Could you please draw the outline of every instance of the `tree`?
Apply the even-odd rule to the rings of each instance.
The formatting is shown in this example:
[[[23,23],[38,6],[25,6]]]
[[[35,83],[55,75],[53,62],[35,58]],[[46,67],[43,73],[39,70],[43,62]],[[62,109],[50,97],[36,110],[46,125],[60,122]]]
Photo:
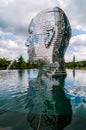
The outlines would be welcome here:
[[[9,65],[11,61],[7,59],[3,58],[0,58],[0,69],[6,69],[8,65]]]
[[[13,69],[17,69],[17,62],[18,61],[14,60],[10,68]]]
[[[26,63],[21,55],[18,59],[17,65],[18,69],[25,69],[26,67]]]

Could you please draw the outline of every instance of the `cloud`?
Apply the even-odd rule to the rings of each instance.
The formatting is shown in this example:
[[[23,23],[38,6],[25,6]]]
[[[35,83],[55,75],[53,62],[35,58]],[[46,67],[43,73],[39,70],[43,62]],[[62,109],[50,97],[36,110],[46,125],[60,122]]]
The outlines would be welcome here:
[[[86,60],[86,34],[80,34],[82,35],[78,35],[71,38],[69,46],[67,50],[66,55],[65,57],[66,61],[70,61],[74,58],[73,57],[74,54],[77,61],[82,60]],[[71,48],[73,49],[70,49]]]
[[[63,4],[62,2],[61,7],[63,8],[67,15],[70,21],[72,28],[75,29],[73,28],[80,30],[81,29],[82,30],[86,30],[86,0],[80,0],[82,1],[78,0],[71,0],[73,1],[66,0],[62,0]]]
[[[6,31],[16,32],[17,33],[26,32],[25,29],[27,30],[28,25],[30,21],[36,14],[37,13],[41,10],[45,9],[47,7],[45,6],[46,4],[48,8],[49,7],[54,4],[52,3],[54,2],[49,2],[49,0],[40,1],[42,0],[35,1],[33,2],[32,0],[26,1],[28,0],[17,0],[19,1],[15,0],[5,0],[3,1],[4,2],[0,1],[0,20],[1,18],[0,22],[1,28],[5,30]]]
[[[10,52],[9,50],[0,48],[0,57],[4,58],[2,57],[9,58],[11,60],[17,58],[18,56],[18,54],[14,51],[11,50]]]
[[[3,59],[3,57],[11,59],[11,60],[16,58],[20,56],[21,55],[25,55],[23,54],[27,53],[27,48],[26,48],[24,43],[25,43],[24,37],[19,36],[15,36],[11,33],[5,33],[1,31],[0,34],[1,38],[0,36],[0,57],[2,57]]]

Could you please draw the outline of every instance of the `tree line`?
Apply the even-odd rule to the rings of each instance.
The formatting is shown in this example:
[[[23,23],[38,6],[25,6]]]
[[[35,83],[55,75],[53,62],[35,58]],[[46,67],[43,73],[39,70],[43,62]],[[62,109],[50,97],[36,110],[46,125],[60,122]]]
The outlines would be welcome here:
[[[48,62],[47,59],[43,59],[45,60],[41,59],[36,60],[38,61],[32,62],[28,60],[27,63],[23,58],[21,55],[17,60],[11,61],[11,60],[3,58],[0,58],[0,69],[7,69],[9,67],[9,69],[25,69],[38,68],[43,66],[44,65],[49,64],[49,60]],[[65,63],[65,67],[71,69],[86,69],[86,61],[80,61],[76,62],[75,61],[71,62]],[[10,65],[10,67],[8,66]],[[12,62],[12,65],[11,63]]]
[[[65,67],[67,68],[74,69],[86,69],[86,61],[79,61],[75,62],[71,62],[65,63]]]
[[[26,69],[37,68],[42,67],[42,66],[47,64],[48,62],[46,59],[42,60],[43,59],[38,59],[38,60],[34,62],[30,62],[28,59],[27,63],[21,55],[17,60],[14,60],[12,61],[8,59],[4,58],[0,58],[0,69],[8,69],[6,68],[13,69]],[[12,64],[11,65],[11,63],[12,63]]]

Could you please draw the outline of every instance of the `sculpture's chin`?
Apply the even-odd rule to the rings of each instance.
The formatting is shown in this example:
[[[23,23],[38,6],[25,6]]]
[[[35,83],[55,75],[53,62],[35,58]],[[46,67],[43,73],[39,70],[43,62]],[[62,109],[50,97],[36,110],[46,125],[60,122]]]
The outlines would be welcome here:
[[[26,47],[29,47],[29,45],[25,44]]]
[[[50,46],[46,45],[44,46],[47,48]]]

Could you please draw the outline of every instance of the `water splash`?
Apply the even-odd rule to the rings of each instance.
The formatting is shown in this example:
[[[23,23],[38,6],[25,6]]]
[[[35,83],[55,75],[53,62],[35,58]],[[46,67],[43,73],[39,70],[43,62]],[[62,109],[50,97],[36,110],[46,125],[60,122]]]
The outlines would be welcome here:
[[[8,64],[7,69],[8,71],[14,62],[16,58],[17,59],[16,57],[15,59],[11,61],[9,65]]]

